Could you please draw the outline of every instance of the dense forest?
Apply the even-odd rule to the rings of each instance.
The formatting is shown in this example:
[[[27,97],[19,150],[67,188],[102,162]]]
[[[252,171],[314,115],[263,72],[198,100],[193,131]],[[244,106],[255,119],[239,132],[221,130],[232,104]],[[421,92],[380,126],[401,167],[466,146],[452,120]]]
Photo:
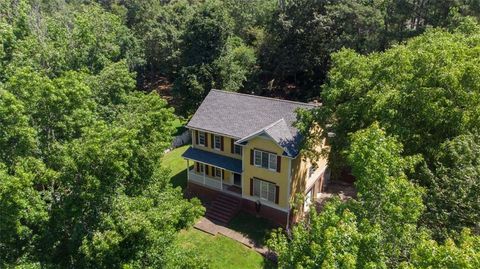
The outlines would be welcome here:
[[[304,153],[315,158],[310,146],[327,137],[330,146],[326,152],[334,177],[349,169],[357,180],[358,197],[345,203],[333,198],[319,214],[313,209],[307,218],[288,231],[278,230],[272,234],[268,245],[277,254],[279,268],[480,268],[480,23],[480,2],[473,0],[223,0],[0,0],[0,268],[209,268],[208,262],[193,252],[178,248],[172,243],[179,231],[190,226],[205,211],[198,199],[184,199],[181,189],[171,186],[169,169],[161,164],[162,153],[170,146],[178,117],[188,118],[212,88],[301,101],[319,100],[323,106],[312,111],[299,111],[297,126],[305,134]]]

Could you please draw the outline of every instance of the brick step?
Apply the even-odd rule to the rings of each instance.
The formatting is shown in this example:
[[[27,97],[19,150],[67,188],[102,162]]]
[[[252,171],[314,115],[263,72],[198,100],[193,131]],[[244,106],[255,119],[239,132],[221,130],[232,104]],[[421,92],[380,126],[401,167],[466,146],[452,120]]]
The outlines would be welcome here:
[[[232,196],[224,194],[219,194],[215,200],[211,204],[207,211],[205,216],[211,220],[220,224],[226,224],[233,218],[240,208],[241,200],[237,197]]]
[[[240,204],[228,203],[223,203],[218,201],[214,201],[212,204],[212,208],[215,207],[217,207],[229,209],[232,210],[230,209],[234,209]]]
[[[206,217],[210,219],[211,220],[224,224],[227,224],[228,222],[231,218],[230,216],[227,216],[217,212],[215,212],[209,211],[211,212],[207,212]]]
[[[228,203],[232,203],[236,204],[240,202],[241,200],[239,198],[227,195],[219,195],[216,200],[216,201],[220,201]]]

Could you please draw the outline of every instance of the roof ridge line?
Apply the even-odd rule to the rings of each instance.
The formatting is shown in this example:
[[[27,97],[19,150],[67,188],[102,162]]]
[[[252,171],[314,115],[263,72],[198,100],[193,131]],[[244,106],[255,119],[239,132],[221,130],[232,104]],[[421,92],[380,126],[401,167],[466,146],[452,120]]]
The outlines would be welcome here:
[[[229,91],[216,89],[212,89],[209,91],[214,91],[219,92],[233,94],[251,97],[254,98],[265,99],[275,101],[288,103],[299,104],[313,107],[317,107],[318,105],[308,103],[297,101],[293,101],[289,100],[281,99],[270,97],[260,96],[258,95],[241,93]]]
[[[260,129],[261,130],[267,130],[271,128],[280,122],[282,121],[286,122],[285,121],[283,117],[282,118]]]

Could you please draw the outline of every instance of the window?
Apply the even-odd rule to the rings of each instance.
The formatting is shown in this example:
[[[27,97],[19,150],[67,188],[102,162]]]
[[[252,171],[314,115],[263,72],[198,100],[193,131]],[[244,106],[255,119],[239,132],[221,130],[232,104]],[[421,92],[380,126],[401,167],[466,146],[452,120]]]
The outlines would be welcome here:
[[[309,208],[313,201],[312,197],[313,191],[313,189],[310,189],[310,191],[308,191],[305,197],[304,206],[304,210],[306,213],[309,209]]]
[[[309,168],[308,173],[308,177],[306,178],[310,178],[316,170],[317,169],[316,165],[311,165]]]
[[[206,144],[206,133],[204,132],[198,132],[198,138],[199,144],[205,146]]]
[[[266,200],[271,202],[275,202],[276,192],[276,185],[267,181],[262,180],[258,179],[252,179],[254,180],[253,185],[253,195],[258,197],[261,199]]]
[[[254,150],[254,164],[255,166],[264,168],[276,171],[277,169],[277,155],[275,154],[262,151],[258,150]]]
[[[222,177],[222,172],[220,168],[215,167],[214,169],[215,177],[220,178]]]
[[[234,145],[234,154],[242,155],[242,147],[239,145]]]
[[[204,171],[204,164],[200,163],[197,163],[198,167],[198,172],[203,173]]]
[[[272,169],[276,170],[277,168],[277,158],[276,154],[269,154],[269,168]]]
[[[220,150],[221,150],[221,136],[214,135],[214,148]]]

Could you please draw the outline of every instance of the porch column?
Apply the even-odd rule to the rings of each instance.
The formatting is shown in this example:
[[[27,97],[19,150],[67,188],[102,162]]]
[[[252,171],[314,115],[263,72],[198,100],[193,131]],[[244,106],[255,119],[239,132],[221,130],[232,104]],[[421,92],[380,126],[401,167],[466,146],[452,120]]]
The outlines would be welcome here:
[[[221,180],[220,179],[221,183],[221,188],[219,189],[223,190],[223,176],[225,172],[224,173],[224,169],[222,169],[220,178]]]
[[[189,176],[190,178],[189,173],[190,172],[189,169],[190,164],[189,166],[189,161],[187,158],[187,181],[189,181]]]
[[[204,186],[206,183],[205,170],[206,168],[204,163],[203,166],[203,180]]]

